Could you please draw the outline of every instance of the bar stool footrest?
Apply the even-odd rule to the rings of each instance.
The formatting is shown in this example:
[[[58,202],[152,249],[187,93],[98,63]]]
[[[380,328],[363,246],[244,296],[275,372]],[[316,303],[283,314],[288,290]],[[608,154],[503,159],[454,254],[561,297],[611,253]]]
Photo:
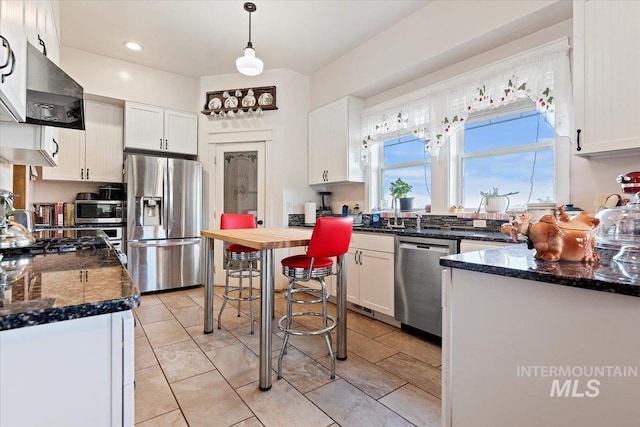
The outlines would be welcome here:
[[[288,292],[285,297],[287,301],[292,303],[303,304],[317,304],[323,302],[323,292],[321,289],[309,288],[296,288]],[[298,293],[303,292],[309,294],[314,294],[319,297],[316,299],[295,299],[292,297],[294,293]]]
[[[283,317],[279,319],[278,324],[279,329],[284,332],[292,335],[301,336],[310,336],[323,335],[329,333],[336,328],[337,324],[336,318],[331,315],[326,314],[327,320],[331,320],[332,324],[322,329],[310,331],[302,331],[290,328],[288,329],[282,324],[287,318],[287,316],[283,316]],[[322,313],[309,311],[310,312],[296,312],[291,314],[292,319],[296,317],[305,316],[312,316],[323,317]]]

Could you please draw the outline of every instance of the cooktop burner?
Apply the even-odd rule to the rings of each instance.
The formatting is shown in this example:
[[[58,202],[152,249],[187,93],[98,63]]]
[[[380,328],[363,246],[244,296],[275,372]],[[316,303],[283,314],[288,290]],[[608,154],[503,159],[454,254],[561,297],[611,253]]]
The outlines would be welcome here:
[[[11,248],[0,251],[5,257],[19,255],[32,255],[73,252],[84,250],[94,250],[108,247],[103,238],[95,236],[84,236],[82,237],[71,238],[65,237],[45,238],[37,239],[33,245],[20,248]]]

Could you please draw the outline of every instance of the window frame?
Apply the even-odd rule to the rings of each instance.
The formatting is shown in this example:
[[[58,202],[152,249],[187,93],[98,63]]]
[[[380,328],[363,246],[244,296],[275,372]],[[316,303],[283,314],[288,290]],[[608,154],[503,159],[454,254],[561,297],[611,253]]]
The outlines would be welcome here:
[[[377,170],[375,175],[377,182],[375,183],[377,198],[377,202],[371,206],[375,206],[382,200],[384,200],[385,190],[383,186],[384,180],[384,170],[394,170],[408,168],[412,167],[430,165],[429,175],[430,191],[431,204],[433,199],[433,158],[424,145],[424,140],[421,140],[411,133],[408,133],[403,135],[393,137],[382,141],[377,146],[376,155]],[[384,146],[387,141],[398,140],[407,137],[413,137],[413,139],[422,141],[423,145],[423,157],[425,153],[429,153],[429,158],[407,162],[397,163],[392,166],[384,166]],[[392,203],[391,200],[386,209],[391,209]],[[418,211],[423,210],[414,208],[413,211]],[[381,209],[385,208],[382,206],[377,206]]]
[[[455,141],[451,139],[450,143],[451,167],[450,182],[455,183],[454,190],[450,194],[450,205],[463,205],[464,184],[463,165],[465,159],[484,158],[508,154],[514,154],[552,148],[554,155],[554,184],[553,192],[556,203],[560,205],[569,200],[569,166],[570,155],[569,144],[560,144],[557,132],[553,139],[540,142],[509,147],[505,147],[466,154],[464,152],[465,126],[463,126],[456,133]],[[532,100],[525,100],[495,109],[487,110],[469,116],[466,124],[497,118],[520,113],[538,113]],[[465,209],[477,209],[471,206],[465,206]]]

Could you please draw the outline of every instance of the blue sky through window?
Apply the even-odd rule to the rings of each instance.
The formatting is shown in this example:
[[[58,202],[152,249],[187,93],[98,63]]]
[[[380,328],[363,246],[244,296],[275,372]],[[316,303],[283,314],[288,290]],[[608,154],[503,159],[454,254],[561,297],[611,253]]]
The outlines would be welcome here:
[[[389,209],[392,205],[392,198],[389,192],[390,183],[399,178],[401,178],[413,187],[409,197],[414,197],[414,209],[418,210],[422,210],[426,205],[431,203],[431,176],[430,153],[425,150],[425,145],[424,140],[417,139],[413,136],[407,136],[391,140],[385,141],[383,147],[384,153],[383,174],[382,181],[384,194],[384,198],[387,202]]]
[[[494,119],[475,122],[466,125],[464,132],[464,154],[487,155],[486,157],[474,157],[465,159],[463,166],[463,200],[466,208],[476,208],[480,205],[481,197],[480,193],[489,191],[496,186],[501,193],[516,192],[519,193],[510,197],[510,207],[524,208],[527,201],[536,202],[554,198],[553,188],[554,178],[554,148],[541,148],[536,151],[528,151],[515,153],[484,153],[482,152],[521,146],[555,139],[555,131],[537,112],[529,112],[510,115]]]

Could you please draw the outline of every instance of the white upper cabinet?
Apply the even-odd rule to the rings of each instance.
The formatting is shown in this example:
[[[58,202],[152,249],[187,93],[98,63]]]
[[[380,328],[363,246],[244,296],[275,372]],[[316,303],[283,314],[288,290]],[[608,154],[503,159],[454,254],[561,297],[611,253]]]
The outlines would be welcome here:
[[[614,156],[640,153],[640,121],[638,115],[640,108],[640,80],[637,75],[640,68],[640,1],[585,1],[574,1],[573,26],[574,30],[573,51],[574,103],[575,114],[574,119],[575,139],[579,131],[579,147],[575,144],[574,152],[581,156]]]
[[[308,181],[309,185],[348,182],[363,182],[364,176],[360,163],[361,137],[360,114],[364,103],[361,99],[349,96],[312,111],[309,115],[308,165],[309,171]]]
[[[102,182],[122,182],[123,154],[123,110],[121,106],[90,101],[85,101],[85,131],[66,129],[59,129],[60,162],[57,168],[43,168],[43,179],[52,180]]]
[[[165,151],[172,153],[190,154],[197,155],[197,115],[195,114],[172,110],[165,110],[164,115],[164,125]]]
[[[22,165],[45,166],[57,166],[59,157],[58,128],[44,126],[6,122],[0,122],[0,159],[15,164]]]
[[[0,4],[0,105],[0,117],[4,120],[10,120],[24,122],[26,117],[26,68],[27,46],[27,35],[25,25],[25,2],[21,0],[12,0],[8,1],[2,0]]]
[[[125,135],[124,148],[193,155],[197,155],[197,115],[191,113],[166,109],[154,106],[129,102],[125,102]]]
[[[27,40],[56,64],[59,65],[59,43],[58,34],[55,23],[52,4],[50,0],[30,0],[25,3],[25,19],[27,35]]]

